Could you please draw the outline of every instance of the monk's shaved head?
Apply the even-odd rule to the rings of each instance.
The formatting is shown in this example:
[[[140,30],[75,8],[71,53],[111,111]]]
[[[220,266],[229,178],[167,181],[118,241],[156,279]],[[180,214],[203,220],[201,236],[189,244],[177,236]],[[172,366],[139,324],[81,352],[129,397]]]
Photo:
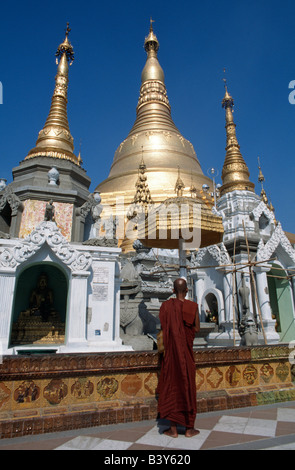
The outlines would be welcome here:
[[[187,285],[186,280],[182,278],[179,278],[174,281],[174,291],[177,293],[186,293],[187,289]]]

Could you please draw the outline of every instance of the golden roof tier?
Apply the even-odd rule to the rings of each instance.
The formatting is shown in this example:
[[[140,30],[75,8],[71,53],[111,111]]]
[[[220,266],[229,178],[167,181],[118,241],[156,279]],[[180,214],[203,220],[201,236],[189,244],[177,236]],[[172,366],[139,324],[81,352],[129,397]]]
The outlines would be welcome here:
[[[223,231],[220,218],[212,216],[211,208],[201,204],[196,198],[183,197],[181,193],[175,197],[166,199],[163,203],[151,209],[148,216],[138,224],[137,236],[144,246],[148,247],[168,249],[180,249],[180,241],[184,242],[184,250],[193,250],[216,244],[221,242]]]
[[[212,181],[203,173],[192,144],[184,138],[173,122],[171,115],[171,111],[164,79],[164,73],[157,56],[159,47],[159,43],[151,24],[149,34],[145,39],[144,46],[147,55],[147,59],[141,75],[141,85],[139,98],[136,110],[136,119],[132,128],[127,137],[119,146],[115,153],[113,161],[108,178],[98,185],[96,190],[100,192],[102,200],[110,204],[115,201],[116,195],[120,194],[125,197],[127,203],[131,202],[134,196],[134,190],[138,175],[138,169],[143,155],[146,168],[147,182],[154,202],[163,202],[166,198],[175,196],[174,188],[178,173],[178,166],[181,170],[182,177],[187,193],[192,185],[201,191],[203,183],[212,187]]]
[[[53,95],[49,114],[47,119],[43,128],[39,133],[36,145],[28,154],[25,159],[29,159],[42,156],[50,157],[69,160],[80,166],[81,161],[78,157],[74,155],[74,151],[73,138],[70,132],[67,114],[67,96],[69,67],[72,63],[74,59],[74,50],[68,38],[70,30],[68,22],[65,39],[59,46],[56,53],[57,73],[55,79],[55,87]]]

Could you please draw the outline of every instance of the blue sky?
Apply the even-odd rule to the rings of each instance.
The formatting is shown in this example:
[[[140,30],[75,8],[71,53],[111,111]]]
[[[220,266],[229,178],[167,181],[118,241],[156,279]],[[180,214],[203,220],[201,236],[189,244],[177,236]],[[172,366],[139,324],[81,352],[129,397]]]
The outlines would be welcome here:
[[[150,16],[155,20],[154,29],[160,43],[159,60],[165,74],[165,81],[174,121],[181,132],[193,144],[204,173],[212,166],[221,172],[225,154],[224,110],[220,107],[224,92],[222,77],[225,66],[229,90],[235,101],[235,119],[239,144],[250,171],[250,178],[259,194],[257,158],[259,156],[265,178],[265,189],[275,208],[277,217],[286,231],[295,233],[294,201],[295,145],[295,104],[290,104],[288,97],[292,90],[287,87],[295,78],[295,1],[234,0],[190,1],[159,0],[155,2],[129,1],[56,1],[18,1],[2,3],[0,23],[0,80],[3,86],[3,102],[0,106],[0,176],[12,181],[11,169],[19,164],[35,144],[39,130],[43,127],[49,111],[56,71],[55,54],[57,47],[63,39],[67,21],[71,28],[70,39],[75,49],[75,59],[70,71],[68,117],[77,155],[80,145],[85,168],[92,181],[91,190],[107,177],[115,151],[128,134],[135,120],[135,112],[139,93],[141,72],[146,60],[146,54],[143,48],[144,38],[148,33]]]

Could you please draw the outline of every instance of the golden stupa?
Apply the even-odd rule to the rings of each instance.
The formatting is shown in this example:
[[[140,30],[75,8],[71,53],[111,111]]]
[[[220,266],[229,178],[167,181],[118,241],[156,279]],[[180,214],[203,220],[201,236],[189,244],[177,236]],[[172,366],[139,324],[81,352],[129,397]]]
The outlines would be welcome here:
[[[255,185],[250,181],[249,176],[250,176],[248,168],[242,155],[240,149],[236,135],[236,125],[233,119],[233,111],[234,101],[227,88],[225,83],[225,94],[222,102],[222,106],[225,110],[226,126],[225,124],[226,132],[226,154],[222,171],[222,184],[220,191],[221,196],[224,194],[237,190],[245,190],[253,192]]]
[[[151,20],[149,35],[145,38],[144,47],[147,54],[147,59],[141,75],[141,85],[139,98],[136,110],[136,120],[126,139],[122,142],[116,150],[108,178],[98,185],[95,191],[100,193],[103,204],[114,207],[118,197],[123,197],[126,208],[134,201],[140,166],[144,160],[146,181],[154,204],[160,204],[169,198],[176,197],[175,187],[180,174],[183,184],[182,195],[196,198],[202,205],[202,227],[207,233],[207,242],[203,239],[202,245],[215,243],[221,240],[223,229],[221,219],[212,213],[212,197],[213,185],[211,179],[204,175],[192,144],[182,135],[173,122],[171,115],[171,109],[164,80],[164,73],[157,56],[159,48],[159,43],[153,29]],[[203,191],[203,185],[209,186],[209,191]],[[126,242],[121,247],[127,248]]]
[[[35,147],[31,149],[25,159],[27,160],[36,157],[43,156],[69,160],[74,163],[80,166],[81,162],[80,156],[77,157],[74,153],[74,140],[70,132],[67,114],[67,98],[69,67],[72,63],[74,59],[74,51],[68,37],[70,30],[68,22],[64,41],[59,46],[56,53],[57,73],[55,79],[55,88],[53,93],[50,111],[44,126],[39,133]]]

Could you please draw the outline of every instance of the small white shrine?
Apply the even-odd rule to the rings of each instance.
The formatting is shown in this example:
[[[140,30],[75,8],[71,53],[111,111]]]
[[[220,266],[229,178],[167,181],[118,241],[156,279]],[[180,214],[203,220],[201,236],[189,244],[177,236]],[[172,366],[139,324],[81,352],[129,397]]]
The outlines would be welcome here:
[[[113,247],[87,246],[80,244],[69,243],[62,235],[54,221],[44,221],[24,239],[1,239],[0,248],[0,290],[1,294],[0,313],[0,342],[2,354],[11,354],[32,353],[40,351],[58,353],[118,351],[133,349],[123,345],[120,336],[120,290],[118,258],[121,250]]]

